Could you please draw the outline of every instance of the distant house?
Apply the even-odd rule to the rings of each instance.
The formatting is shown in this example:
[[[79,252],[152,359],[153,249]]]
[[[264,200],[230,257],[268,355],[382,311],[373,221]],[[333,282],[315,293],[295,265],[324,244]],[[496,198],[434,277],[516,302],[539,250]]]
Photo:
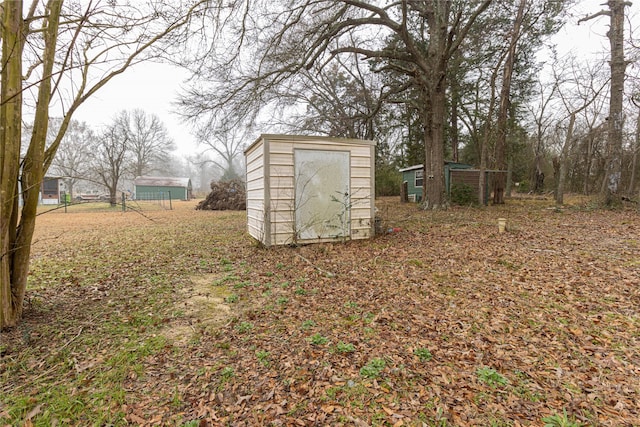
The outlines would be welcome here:
[[[140,176],[135,178],[134,182],[135,190],[135,198],[138,200],[188,200],[193,197],[191,179],[184,177],[162,177]]]
[[[41,204],[48,205],[56,205],[62,202],[60,188],[62,184],[61,178],[57,177],[52,177],[46,176],[43,180],[41,188],[40,196],[40,200]]]
[[[445,179],[445,189],[447,197],[451,197],[452,189],[463,187],[468,189],[470,195],[473,200],[478,200],[478,190],[480,173],[480,169],[475,169],[470,165],[462,163],[452,162],[445,161],[444,169]],[[422,198],[424,181],[424,168],[422,164],[405,168],[398,170],[402,173],[403,181],[403,193],[404,201],[421,202]],[[506,171],[492,170],[485,170],[485,180],[484,205],[488,204],[488,200],[491,193],[492,184],[495,176],[498,174],[506,174]]]

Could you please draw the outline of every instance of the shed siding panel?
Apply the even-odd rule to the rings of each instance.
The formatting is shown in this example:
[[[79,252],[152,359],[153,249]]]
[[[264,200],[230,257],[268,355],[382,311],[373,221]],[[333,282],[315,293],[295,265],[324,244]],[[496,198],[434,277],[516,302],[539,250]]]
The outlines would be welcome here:
[[[292,164],[293,159],[293,155],[287,153],[283,154],[279,153],[271,153],[270,158],[270,164],[273,168],[274,166],[279,167],[287,167]]]
[[[247,216],[247,230],[249,234],[256,239],[264,243],[266,227],[265,220],[265,200],[264,157],[264,145],[262,144],[246,153],[247,185],[247,198],[246,202]]]

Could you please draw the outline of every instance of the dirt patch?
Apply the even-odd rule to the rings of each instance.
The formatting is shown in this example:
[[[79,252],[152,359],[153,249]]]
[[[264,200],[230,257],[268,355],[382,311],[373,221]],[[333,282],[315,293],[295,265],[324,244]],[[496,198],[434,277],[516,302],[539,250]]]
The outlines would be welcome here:
[[[192,285],[179,290],[183,297],[176,309],[176,320],[171,322],[161,333],[176,346],[185,346],[198,330],[203,328],[218,327],[225,324],[233,315],[232,307],[227,303],[227,299],[232,293],[226,286],[216,285],[216,281],[220,279],[220,274],[208,274],[190,277]]]

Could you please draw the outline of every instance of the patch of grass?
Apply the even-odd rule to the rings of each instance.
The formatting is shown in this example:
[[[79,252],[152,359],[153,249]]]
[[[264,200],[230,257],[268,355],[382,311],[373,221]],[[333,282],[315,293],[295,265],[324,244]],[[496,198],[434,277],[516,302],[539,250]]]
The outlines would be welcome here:
[[[492,387],[504,386],[508,384],[508,380],[494,369],[487,367],[477,368],[476,374],[480,382],[484,383]]]
[[[233,367],[229,366],[225,367],[220,371],[217,389],[219,391],[223,390],[226,383],[230,382],[235,376],[236,375],[234,370]]]
[[[538,391],[532,391],[529,385],[529,381],[527,376],[523,371],[516,370],[515,375],[517,380],[517,384],[514,384],[512,391],[514,394],[522,399],[527,400],[533,402],[540,402],[545,400],[545,396]]]
[[[295,294],[298,295],[307,295],[307,291],[303,288],[302,287],[298,287],[295,291]]]
[[[344,303],[344,307],[347,308],[358,308],[358,304],[356,302],[350,301],[348,301]]]
[[[252,323],[244,321],[236,325],[235,329],[240,333],[246,333],[252,330],[254,326],[253,325]]]
[[[238,302],[239,298],[240,297],[236,294],[231,294],[225,298],[225,302],[230,303],[234,303]]]
[[[253,285],[251,282],[247,281],[241,281],[239,282],[234,284],[233,287],[235,289],[241,289],[247,287],[249,287]]]
[[[316,325],[314,321],[312,320],[304,320],[301,325],[301,329],[306,330]]]
[[[568,416],[565,408],[562,415],[557,414],[547,417],[542,418],[542,422],[545,422],[544,427],[581,427],[582,424],[578,422],[573,418]]]
[[[370,360],[367,364],[360,369],[360,375],[365,378],[377,378],[381,373],[384,369],[386,365],[384,359],[379,358],[375,358]]]
[[[335,386],[327,388],[325,392],[327,400],[336,401],[341,405],[347,407],[352,407],[363,408],[370,397],[370,392],[365,385],[356,382],[350,379],[347,383],[341,386]]]
[[[423,267],[424,265],[424,264],[421,260],[415,259],[411,259],[407,261],[407,264],[412,266],[419,267]]]
[[[266,351],[262,350],[258,350],[260,351],[256,351],[256,356],[259,361],[263,366],[268,367],[270,363],[270,353]]]
[[[433,356],[432,355],[430,351],[426,348],[417,348],[414,350],[414,354],[418,357],[421,362],[427,362],[431,360]]]
[[[282,305],[284,305],[288,303],[289,299],[285,297],[279,297],[277,300],[277,304]]]
[[[215,286],[220,286],[225,284],[229,282],[234,282],[239,280],[239,277],[238,277],[233,274],[229,274],[225,276],[214,281],[213,284]]]
[[[325,337],[318,333],[315,334],[307,338],[307,341],[313,345],[324,345],[328,343],[329,342],[328,338]]]

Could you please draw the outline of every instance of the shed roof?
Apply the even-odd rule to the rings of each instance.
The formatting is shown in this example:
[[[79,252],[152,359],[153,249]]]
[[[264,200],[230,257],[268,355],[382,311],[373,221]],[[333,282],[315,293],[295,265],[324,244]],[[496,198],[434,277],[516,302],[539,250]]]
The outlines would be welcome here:
[[[185,177],[159,177],[143,176],[139,176],[134,179],[134,185],[139,186],[147,186],[170,187],[190,187],[190,179]]]
[[[280,140],[286,140],[298,143],[315,143],[324,141],[329,142],[354,145],[371,145],[375,146],[377,142],[370,140],[365,140],[348,138],[311,135],[273,134],[261,134],[257,139],[244,150],[246,155],[251,149],[262,141],[267,140],[279,139]]]

